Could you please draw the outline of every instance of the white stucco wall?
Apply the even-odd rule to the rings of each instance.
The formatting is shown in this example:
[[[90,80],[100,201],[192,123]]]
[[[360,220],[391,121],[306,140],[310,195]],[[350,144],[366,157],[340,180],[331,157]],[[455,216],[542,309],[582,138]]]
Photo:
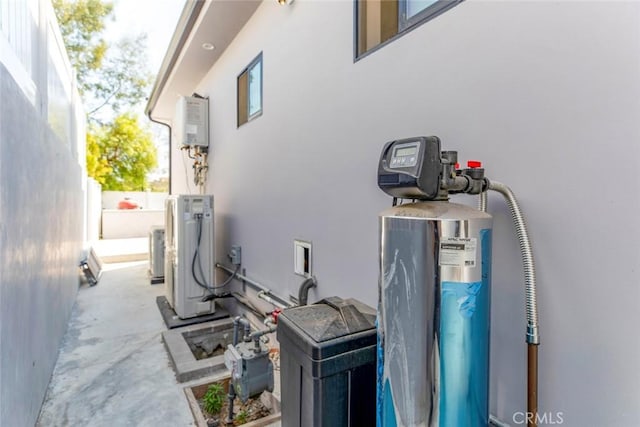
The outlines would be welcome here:
[[[123,210],[113,209],[104,209],[102,212],[101,230],[103,239],[119,239],[130,238],[147,237],[152,226],[160,226],[164,227],[164,210],[142,209]]]
[[[208,191],[215,195],[217,254],[225,254],[232,243],[241,245],[246,273],[284,295],[295,294],[301,279],[293,274],[293,239],[313,241],[313,268],[320,286],[309,295],[311,300],[336,294],[376,305],[378,260],[377,214],[391,202],[376,186],[376,169],[380,148],[388,140],[417,135],[439,135],[445,150],[459,150],[461,160],[482,159],[489,177],[509,184],[518,195],[529,222],[538,268],[542,345],[540,351],[540,412],[562,412],[565,426],[633,426],[640,417],[640,382],[634,368],[640,356],[637,272],[640,262],[638,213],[639,179],[632,162],[640,155],[640,2],[490,2],[469,0],[360,61],[353,63],[353,4],[349,1],[299,1],[282,8],[275,1],[264,2],[196,90],[211,98],[211,153]],[[519,250],[508,212],[501,200],[491,196],[489,210],[495,216],[493,273],[491,411],[511,423],[513,414],[525,410],[524,292]],[[264,70],[263,116],[236,129],[236,77],[261,50]],[[183,163],[173,158],[174,193],[188,192]]]
[[[126,198],[136,202],[141,209],[148,209],[163,210],[165,201],[169,193],[145,191],[103,191],[101,195],[102,209],[118,209],[118,203]]]
[[[50,2],[45,0],[0,1],[0,334],[0,425],[13,427],[34,426],[58,355],[59,346],[66,330],[78,287],[80,261],[86,221],[83,183],[84,169],[84,113],[57,30]]]

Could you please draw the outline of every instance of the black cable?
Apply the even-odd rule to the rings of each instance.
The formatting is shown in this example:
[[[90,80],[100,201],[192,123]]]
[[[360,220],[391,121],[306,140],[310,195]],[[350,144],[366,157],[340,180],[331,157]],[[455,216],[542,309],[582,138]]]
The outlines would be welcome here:
[[[235,298],[234,297],[231,293],[227,292],[220,294],[209,294],[204,296],[201,300],[201,302],[205,302],[217,299],[231,298]]]
[[[203,278],[205,283],[200,282],[196,274],[195,267],[196,260],[199,258],[199,250],[201,241],[202,227],[202,216],[196,216],[196,224],[198,231],[197,243],[192,261],[191,270],[192,276],[196,282],[199,286],[209,290],[209,286],[206,282],[206,279]]]
[[[235,270],[232,275],[219,285],[212,286],[208,284],[202,267],[200,253],[200,249],[203,225],[202,227],[203,216],[200,214],[196,216],[197,238],[197,242],[196,247],[192,261],[191,270],[193,278],[199,286],[211,292],[226,286],[234,279],[240,269],[240,265],[237,265]],[[203,281],[201,282],[197,276],[195,266],[198,261],[198,268]]]
[[[199,253],[199,250],[201,242],[201,237],[203,225],[202,222],[202,217],[200,217],[199,220],[198,242],[197,250],[198,254],[198,270],[202,278],[204,283],[207,287],[207,288],[211,288],[213,286],[210,286],[207,282],[202,266],[201,257]]]
[[[238,272],[240,268],[240,265],[237,265],[236,268],[230,277],[228,278],[220,285],[213,286],[214,289],[221,288],[228,285],[234,279]]]

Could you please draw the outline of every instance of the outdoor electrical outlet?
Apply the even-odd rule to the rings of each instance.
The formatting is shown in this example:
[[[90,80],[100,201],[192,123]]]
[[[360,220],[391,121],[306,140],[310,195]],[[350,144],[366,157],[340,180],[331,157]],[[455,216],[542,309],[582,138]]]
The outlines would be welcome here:
[[[237,245],[233,245],[230,250],[229,255],[230,260],[233,265],[237,266],[241,265],[241,246]]]

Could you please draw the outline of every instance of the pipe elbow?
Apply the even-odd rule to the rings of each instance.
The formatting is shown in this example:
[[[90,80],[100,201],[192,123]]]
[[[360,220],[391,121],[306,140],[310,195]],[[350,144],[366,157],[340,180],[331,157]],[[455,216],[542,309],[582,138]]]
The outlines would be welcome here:
[[[317,286],[317,281],[315,276],[311,276],[304,281],[300,286],[298,295],[298,299],[299,305],[308,305],[308,293],[310,289]]]

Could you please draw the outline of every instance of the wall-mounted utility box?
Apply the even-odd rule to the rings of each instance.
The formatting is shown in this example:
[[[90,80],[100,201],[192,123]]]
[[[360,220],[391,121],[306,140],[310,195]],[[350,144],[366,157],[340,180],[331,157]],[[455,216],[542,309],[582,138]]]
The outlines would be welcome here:
[[[311,264],[311,252],[312,246],[311,242],[299,240],[294,240],[294,273],[305,277],[309,277],[312,275]]]
[[[184,147],[209,147],[209,110],[208,99],[205,98],[191,97],[186,96],[179,99],[176,106],[175,121],[173,128],[179,146]]]

